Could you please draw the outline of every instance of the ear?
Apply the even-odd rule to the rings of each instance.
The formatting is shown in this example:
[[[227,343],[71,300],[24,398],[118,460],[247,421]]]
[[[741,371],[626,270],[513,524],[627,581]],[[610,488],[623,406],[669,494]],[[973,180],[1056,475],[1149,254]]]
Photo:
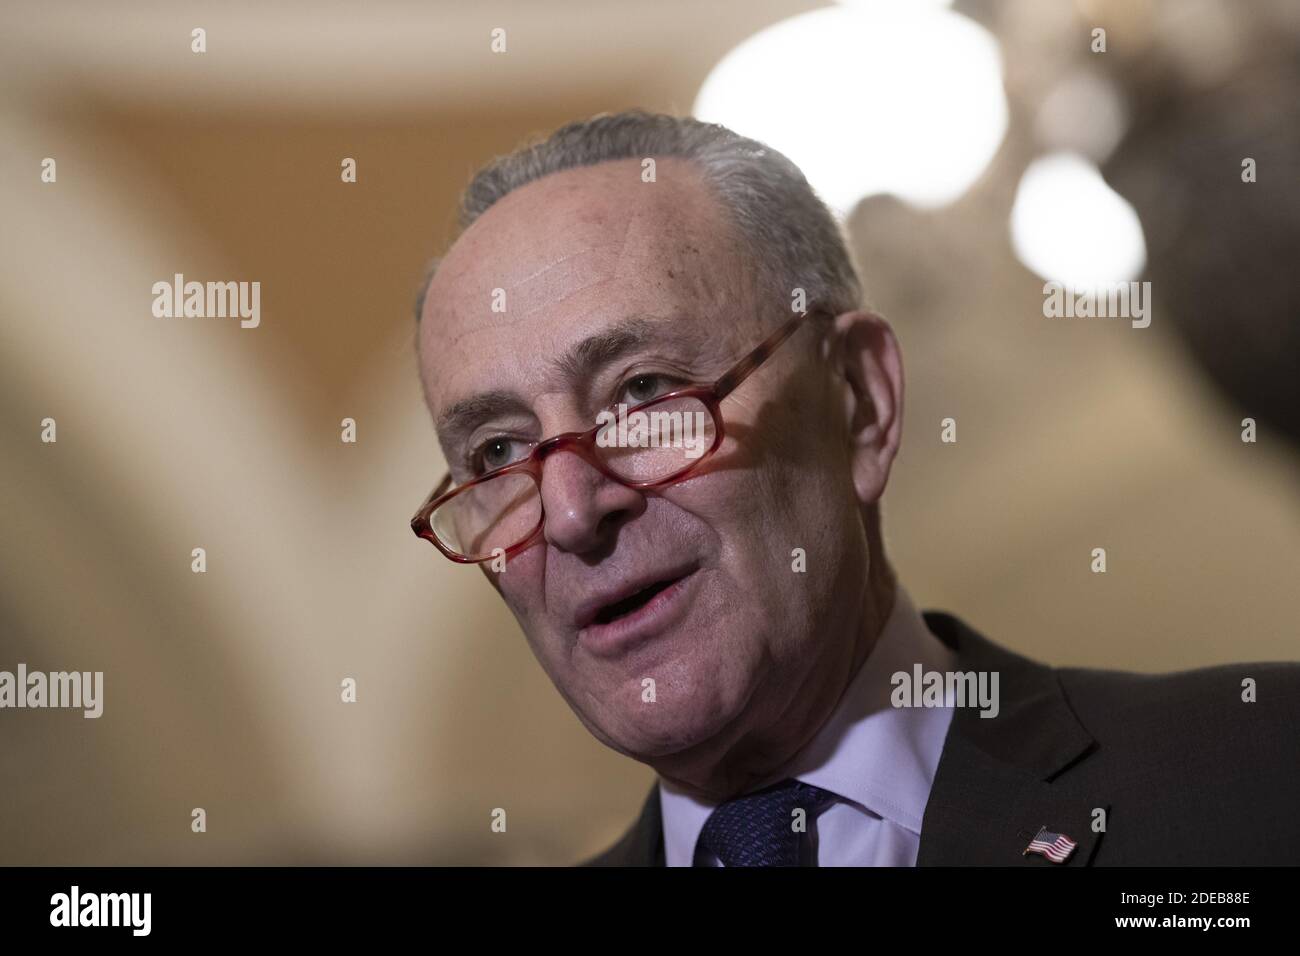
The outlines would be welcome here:
[[[841,314],[835,318],[836,358],[844,377],[842,388],[851,446],[850,450],[853,478],[859,500],[865,506],[877,501],[883,493],[901,438],[903,392],[904,388],[901,352],[891,327],[880,315],[867,311],[854,311]]]

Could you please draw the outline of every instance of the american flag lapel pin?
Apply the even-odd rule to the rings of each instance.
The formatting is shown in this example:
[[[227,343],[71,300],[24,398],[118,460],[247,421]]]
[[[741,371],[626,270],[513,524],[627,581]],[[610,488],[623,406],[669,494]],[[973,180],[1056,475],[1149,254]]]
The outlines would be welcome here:
[[[1064,863],[1076,848],[1078,843],[1064,834],[1051,832],[1044,825],[1030,842],[1022,854],[1036,853],[1045,857],[1055,863]]]

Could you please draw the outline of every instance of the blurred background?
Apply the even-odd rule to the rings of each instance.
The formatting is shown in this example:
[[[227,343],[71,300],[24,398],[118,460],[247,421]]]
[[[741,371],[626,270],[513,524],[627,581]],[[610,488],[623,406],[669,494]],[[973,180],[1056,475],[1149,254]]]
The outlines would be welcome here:
[[[1055,664],[1162,671],[1236,660],[1299,660],[1296,589],[1300,550],[1296,444],[1300,206],[1300,4],[1289,2],[1000,0],[835,4],[797,0],[420,3],[279,2],[66,4],[9,0],[0,13],[0,487],[0,669],[105,671],[105,716],[87,721],[74,711],[0,710],[0,864],[568,864],[602,849],[632,821],[654,777],[647,768],[603,750],[566,709],[482,576],[444,561],[407,526],[442,466],[416,378],[411,307],[425,263],[453,238],[456,195],[481,163],[571,119],[636,106],[721,121],[788,153],[845,221],[871,303],[895,323],[908,366],[907,428],[884,508],[889,551],[918,606],[955,611],[998,643]],[[180,272],[188,279],[262,282],[262,321],[153,319],[151,284]],[[1151,280],[1152,323],[1043,317],[1045,278],[1084,288],[1095,281]],[[1092,548],[1107,548],[1108,573],[1089,572]],[[940,443],[942,418],[958,420],[958,443]],[[508,810],[508,833],[490,832],[494,807]],[[207,833],[191,833],[192,808],[207,810]],[[343,678],[356,678],[357,703],[340,702]],[[1258,442],[1241,441],[1243,417],[1258,421]],[[357,443],[339,440],[344,417],[357,421]],[[191,573],[194,547],[207,549],[207,572]],[[40,441],[44,418],[57,420],[57,443]],[[342,183],[339,164],[353,157],[358,181]],[[41,182],[44,158],[57,160],[57,182]],[[193,29],[206,30],[206,53],[191,52]]]

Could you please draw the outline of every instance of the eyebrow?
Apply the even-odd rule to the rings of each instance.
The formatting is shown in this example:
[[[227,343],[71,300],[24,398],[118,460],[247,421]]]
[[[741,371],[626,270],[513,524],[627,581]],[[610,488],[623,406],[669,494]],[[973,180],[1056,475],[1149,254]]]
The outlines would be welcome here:
[[[606,329],[588,336],[568,349],[565,354],[551,361],[552,368],[562,377],[571,381],[579,381],[595,370],[658,340],[664,339],[668,330],[680,332],[686,324],[679,320],[666,317],[635,315],[627,318]]]
[[[601,367],[656,342],[670,338],[698,340],[699,330],[693,322],[670,316],[638,314],[628,317],[579,341],[549,363],[557,375],[571,382],[580,382]],[[446,448],[456,447],[481,422],[507,412],[529,412],[528,406],[515,394],[505,390],[491,390],[457,401],[438,417],[436,427],[441,441]]]
[[[438,417],[436,429],[441,443],[448,449],[459,446],[478,423],[507,412],[527,411],[526,407],[515,394],[503,390],[495,390],[488,392],[480,393],[458,401]]]

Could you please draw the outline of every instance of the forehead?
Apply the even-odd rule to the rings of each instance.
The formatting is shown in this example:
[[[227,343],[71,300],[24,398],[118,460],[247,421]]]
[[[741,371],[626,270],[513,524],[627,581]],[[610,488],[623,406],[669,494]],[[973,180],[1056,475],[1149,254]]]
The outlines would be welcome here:
[[[420,327],[420,362],[428,399],[434,410],[482,391],[512,390],[526,397],[544,387],[550,361],[583,339],[632,316],[675,317],[683,322],[706,323],[724,347],[737,333],[735,318],[752,312],[752,279],[733,228],[692,163],[665,157],[657,162],[655,183],[643,182],[641,160],[622,160],[552,174],[513,191],[491,207],[460,238],[444,258],[429,287]]]

